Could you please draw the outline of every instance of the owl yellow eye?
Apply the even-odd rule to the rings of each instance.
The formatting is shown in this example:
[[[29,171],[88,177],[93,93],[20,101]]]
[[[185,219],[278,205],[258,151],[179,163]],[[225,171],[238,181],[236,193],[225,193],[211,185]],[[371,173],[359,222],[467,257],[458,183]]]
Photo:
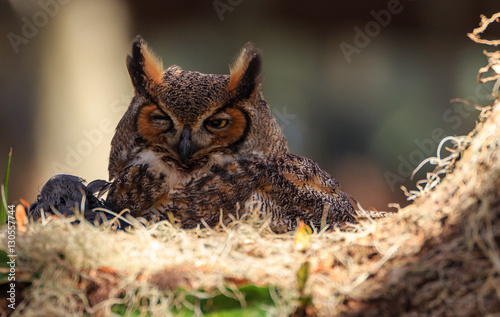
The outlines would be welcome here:
[[[207,125],[211,128],[217,129],[221,129],[225,127],[226,127],[229,122],[229,120],[225,119],[214,119],[209,121],[208,120]]]

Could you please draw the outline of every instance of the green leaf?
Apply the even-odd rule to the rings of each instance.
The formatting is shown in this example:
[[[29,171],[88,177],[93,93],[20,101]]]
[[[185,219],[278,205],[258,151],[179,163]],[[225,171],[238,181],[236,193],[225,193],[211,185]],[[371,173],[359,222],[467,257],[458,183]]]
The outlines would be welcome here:
[[[0,285],[3,284],[10,282],[8,280],[8,274],[3,272],[0,272]]]
[[[6,268],[10,266],[6,263],[9,262],[10,260],[10,259],[7,252],[3,250],[0,250],[0,268]]]
[[[274,306],[274,303],[271,297],[269,287],[260,287],[249,285],[250,286],[245,286],[238,289],[244,296],[246,304],[244,308],[239,301],[231,297],[228,297],[223,294],[218,295],[210,299],[203,300],[201,304],[202,311],[208,316],[214,317],[233,316],[237,315],[240,316],[266,316],[266,311],[264,310],[264,306]]]
[[[299,290],[302,295],[308,278],[309,277],[310,265],[310,264],[307,260],[306,262],[302,264],[298,272],[297,273],[297,281]]]
[[[117,304],[112,306],[111,311],[121,316],[128,316],[126,317],[133,316],[141,316],[141,312],[138,310],[133,311],[132,313],[128,313],[127,310],[127,306],[123,304]],[[150,314],[146,314],[145,316],[151,316]]]
[[[3,284],[8,282],[8,274],[6,273],[10,267],[8,263],[10,260],[10,259],[7,252],[3,250],[0,250],[0,284]]]
[[[7,217],[7,199],[8,181],[10,172],[10,168],[12,153],[12,149],[10,149],[10,151],[7,164],[7,169],[6,171],[4,183],[1,191],[0,200],[1,201],[0,208],[0,225],[2,225],[6,223]]]
[[[186,300],[193,304],[198,302],[205,316],[216,317],[241,316],[246,317],[263,316],[267,316],[266,307],[275,306],[273,299],[272,299],[269,287],[258,287],[253,285],[249,285],[238,288],[238,292],[241,292],[245,299],[245,304],[243,307],[239,300],[222,294],[217,295],[211,298],[199,300],[197,302],[195,295],[190,295],[186,296]],[[193,316],[194,314],[191,310],[184,307],[178,309],[174,308],[173,311],[176,315],[185,316]],[[227,288],[227,293],[233,293],[231,289]]]
[[[248,317],[267,316],[266,308],[275,305],[271,295],[269,287],[258,287],[251,285],[239,287],[237,291],[244,296],[246,304],[242,306],[239,300],[222,294],[206,299],[200,299],[193,295],[187,295],[184,300],[194,305],[199,305],[204,316],[215,317],[224,317],[237,316]],[[113,312],[121,316],[137,316],[141,315],[140,310],[129,311],[127,304],[117,304],[112,307]],[[195,314],[190,308],[183,306],[171,307],[171,311],[174,315],[186,317],[194,316]],[[227,293],[235,293],[231,289],[226,288]],[[179,291],[184,292],[180,288]],[[150,314],[145,315],[150,317]]]
[[[299,301],[299,305],[296,310],[292,315],[297,316],[306,316],[307,307],[312,305],[312,296],[304,294],[305,288],[307,281],[309,277],[310,269],[310,265],[309,261],[305,261],[301,266],[297,273],[297,282],[300,294]]]

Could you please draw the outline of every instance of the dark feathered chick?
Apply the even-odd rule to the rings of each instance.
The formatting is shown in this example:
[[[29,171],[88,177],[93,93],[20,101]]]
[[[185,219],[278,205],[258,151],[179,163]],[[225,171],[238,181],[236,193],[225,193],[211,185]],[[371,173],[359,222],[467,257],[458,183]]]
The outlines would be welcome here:
[[[85,186],[85,180],[79,177],[71,175],[60,174],[55,176],[48,180],[41,190],[36,200],[30,207],[29,215],[35,220],[41,218],[42,208],[46,214],[53,214],[52,207],[63,215],[68,216],[74,213],[75,208],[80,209],[82,201],[85,195],[83,214],[86,220],[93,222],[99,214],[93,211],[94,208],[105,207],[104,201],[99,198],[104,194],[110,184],[104,180],[96,180]]]

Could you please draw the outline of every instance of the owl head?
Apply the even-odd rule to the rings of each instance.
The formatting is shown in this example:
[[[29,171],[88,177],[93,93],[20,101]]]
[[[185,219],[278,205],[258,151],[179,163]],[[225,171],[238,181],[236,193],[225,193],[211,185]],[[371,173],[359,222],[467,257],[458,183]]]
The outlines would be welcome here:
[[[183,70],[179,67],[174,65],[164,70],[162,63],[149,48],[141,37],[137,36],[132,44],[132,53],[127,59],[127,66],[135,92],[135,95],[126,113],[118,125],[112,144],[109,169],[111,180],[115,177],[117,172],[135,162],[153,158],[177,168],[190,170],[203,166],[215,155],[260,155],[266,157],[277,156],[286,152],[286,140],[263,97],[261,89],[261,72],[262,58],[260,52],[250,44],[246,44],[230,69],[230,75],[215,75]]]

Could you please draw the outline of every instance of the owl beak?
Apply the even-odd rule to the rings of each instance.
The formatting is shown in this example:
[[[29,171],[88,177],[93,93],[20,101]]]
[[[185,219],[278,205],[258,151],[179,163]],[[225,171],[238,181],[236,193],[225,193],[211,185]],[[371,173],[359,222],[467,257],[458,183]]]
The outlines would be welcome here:
[[[191,149],[192,151],[191,142],[191,127],[189,126],[185,126],[182,132],[179,144],[179,151],[180,157],[182,164],[187,165],[191,156]]]

